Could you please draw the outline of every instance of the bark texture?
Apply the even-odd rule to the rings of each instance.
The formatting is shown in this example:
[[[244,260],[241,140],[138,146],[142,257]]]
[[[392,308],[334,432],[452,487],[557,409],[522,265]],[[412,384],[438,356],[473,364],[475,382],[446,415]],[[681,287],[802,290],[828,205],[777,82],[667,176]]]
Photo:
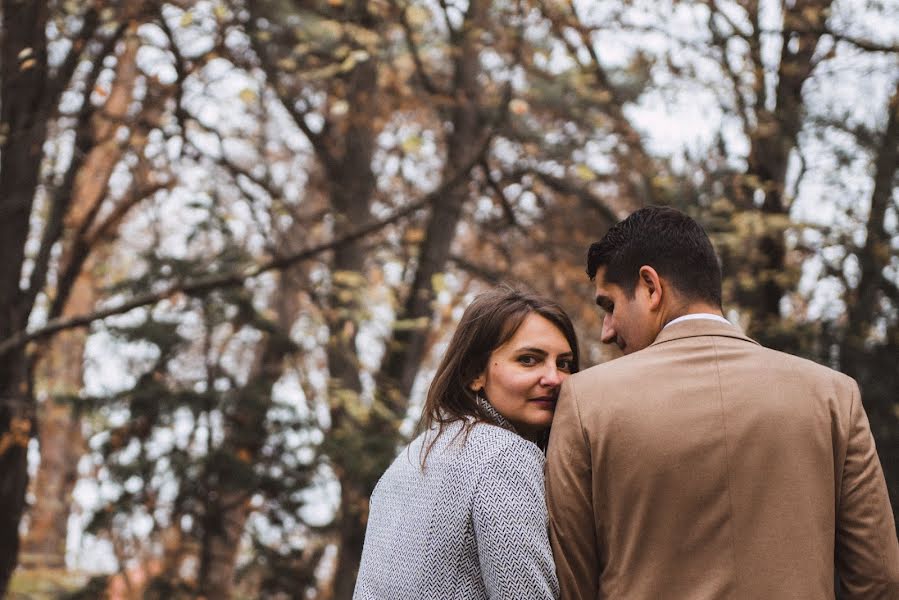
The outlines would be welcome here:
[[[40,109],[45,105],[48,76],[45,30],[47,19],[47,3],[4,0],[2,10],[3,29],[0,50],[0,133],[4,137],[0,151],[0,253],[4,257],[0,264],[0,340],[24,327],[30,307],[23,306],[20,279],[30,215],[43,157],[43,143],[46,137],[46,112]],[[0,359],[0,596],[4,595],[18,556],[19,542],[18,528],[24,507],[27,483],[26,450],[35,419],[34,404],[29,382],[26,357],[23,352],[14,352]]]
[[[83,386],[83,365],[86,330],[69,330],[61,333],[35,352],[37,392],[44,399],[38,410],[41,459],[35,483],[35,504],[30,510],[31,523],[23,547],[22,565],[28,567],[60,567],[64,565],[68,516],[71,510],[71,495],[77,480],[77,465],[85,450],[79,411],[70,405],[54,402],[56,396],[75,397]],[[59,193],[71,193],[70,200],[59,199],[70,206],[61,232],[65,249],[60,263],[63,282],[53,303],[52,313],[62,310],[62,316],[86,314],[92,310],[97,295],[92,265],[84,265],[90,245],[83,238],[106,196],[109,180],[115,167],[127,149],[127,143],[117,139],[117,132],[125,123],[138,73],[136,58],[140,43],[133,26],[118,57],[115,79],[103,111],[95,114],[90,126],[90,134],[84,136],[82,145],[87,151],[85,158],[71,166],[74,186],[70,189],[60,188]],[[66,282],[71,277],[75,278],[73,283]]]

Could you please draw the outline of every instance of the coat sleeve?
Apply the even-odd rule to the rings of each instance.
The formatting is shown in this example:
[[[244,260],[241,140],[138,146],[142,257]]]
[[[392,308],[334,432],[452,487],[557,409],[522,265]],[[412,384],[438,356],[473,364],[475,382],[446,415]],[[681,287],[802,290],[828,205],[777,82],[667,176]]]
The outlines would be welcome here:
[[[867,416],[861,402],[857,385],[852,381],[851,386],[852,401],[850,411],[849,430],[839,496],[836,529],[836,563],[845,599],[885,600],[899,598],[899,551],[894,520],[883,473],[878,457]]]
[[[551,542],[556,562],[562,600],[596,600],[600,568],[600,552],[595,534],[597,527],[594,521],[594,508],[591,453],[582,426],[575,390],[570,379],[563,383],[552,426],[547,455],[546,483]]]
[[[522,439],[519,444],[513,444],[490,460],[480,475],[472,506],[473,527],[482,576],[490,600],[513,600],[525,598],[536,600],[556,600],[558,596],[558,584],[548,537],[543,477],[543,457],[535,445]]]

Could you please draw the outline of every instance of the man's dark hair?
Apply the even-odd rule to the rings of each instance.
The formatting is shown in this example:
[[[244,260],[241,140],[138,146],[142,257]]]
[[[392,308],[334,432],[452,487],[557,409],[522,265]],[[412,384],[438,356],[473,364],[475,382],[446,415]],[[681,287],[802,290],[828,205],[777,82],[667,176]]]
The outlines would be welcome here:
[[[604,281],[620,286],[630,297],[634,294],[641,266],[647,265],[652,267],[686,298],[695,301],[703,301],[721,307],[721,272],[717,257],[708,236],[699,224],[689,216],[673,208],[652,206],[639,209],[612,227],[600,241],[591,245],[588,252],[587,273],[592,281],[601,267],[605,267]]]

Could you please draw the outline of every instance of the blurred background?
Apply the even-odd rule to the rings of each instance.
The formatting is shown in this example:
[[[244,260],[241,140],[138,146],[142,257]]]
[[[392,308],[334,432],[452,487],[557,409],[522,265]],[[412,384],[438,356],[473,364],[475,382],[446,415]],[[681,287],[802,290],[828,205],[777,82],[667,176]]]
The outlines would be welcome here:
[[[899,508],[899,35],[899,6],[893,0],[199,0],[195,1],[5,0],[2,7],[0,77],[0,594],[12,598],[351,598],[365,529],[368,496],[382,472],[412,433],[431,374],[466,303],[498,282],[515,282],[558,299],[575,318],[587,366],[615,357],[599,344],[600,318],[584,268],[586,248],[612,224],[643,204],[672,204],[706,226],[723,261],[726,315],[762,343],[837,368],[859,380],[895,508]]]

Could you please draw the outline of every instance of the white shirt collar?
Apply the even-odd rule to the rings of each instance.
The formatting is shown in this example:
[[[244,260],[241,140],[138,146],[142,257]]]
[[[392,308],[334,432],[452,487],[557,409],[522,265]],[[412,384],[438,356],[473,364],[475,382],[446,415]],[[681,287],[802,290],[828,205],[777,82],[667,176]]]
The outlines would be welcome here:
[[[730,324],[730,322],[722,316],[709,313],[694,313],[681,316],[667,323],[663,328],[663,329],[676,323],[689,320],[700,319],[708,319],[718,321],[723,323]]]

